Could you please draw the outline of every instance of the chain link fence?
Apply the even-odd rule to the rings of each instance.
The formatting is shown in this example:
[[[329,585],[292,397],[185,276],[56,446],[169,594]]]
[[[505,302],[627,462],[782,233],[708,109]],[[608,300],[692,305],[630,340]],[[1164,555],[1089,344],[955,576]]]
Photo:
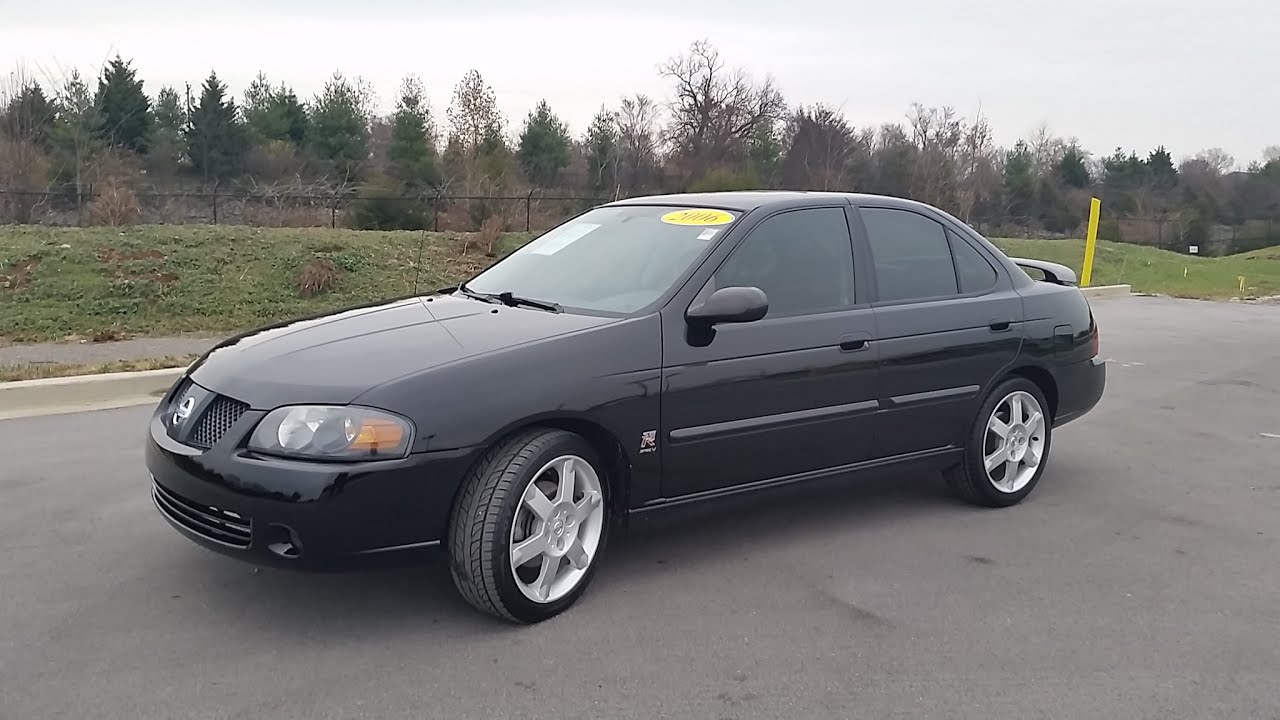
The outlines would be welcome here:
[[[409,195],[381,194],[358,190],[330,193],[135,192],[108,189],[100,192],[0,190],[0,222],[65,226],[148,224],[218,224],[269,227],[311,227],[453,231],[475,231],[496,223],[505,231],[543,232],[575,214],[616,198],[534,190],[520,195],[453,195],[439,191]],[[1147,216],[1107,212],[1105,205],[1098,234],[1102,239],[1158,247],[1186,254],[1216,256],[1280,245],[1280,218],[1255,219],[1231,225],[1209,222],[1194,212]],[[1048,232],[1036,217],[1007,216],[998,218],[972,218],[973,227],[990,237],[1018,237],[1052,239],[1083,237],[1083,217],[1079,227],[1060,232]]]
[[[574,215],[614,198],[531,191],[521,195],[454,195],[438,192],[404,195],[352,192],[325,194],[288,193],[270,194],[209,192],[61,191],[52,192],[0,190],[0,222],[60,226],[148,224],[218,224],[269,227],[317,227],[371,229],[421,229],[439,231],[475,231],[496,218],[505,231],[541,232]]]
[[[1109,213],[1104,204],[1097,234],[1101,239],[1132,244],[1151,246],[1184,254],[1218,256],[1246,252],[1262,248],[1280,245],[1280,216],[1268,219],[1254,219],[1232,224],[1210,222],[1193,212],[1158,215],[1137,215],[1122,213]],[[1054,232],[1045,229],[1038,218],[1011,216],[997,219],[985,218],[970,220],[973,227],[986,236],[1052,240],[1083,238],[1085,231],[1085,223],[1065,231]]]

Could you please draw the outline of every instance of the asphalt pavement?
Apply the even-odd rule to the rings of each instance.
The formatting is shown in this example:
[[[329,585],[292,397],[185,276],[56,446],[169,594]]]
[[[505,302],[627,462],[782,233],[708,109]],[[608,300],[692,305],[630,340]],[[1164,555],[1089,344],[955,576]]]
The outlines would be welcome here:
[[[148,407],[0,422],[0,718],[853,718],[1280,718],[1280,307],[1142,298],[1094,300],[1110,365],[1108,394],[1091,415],[1056,432],[1048,472],[1027,502],[1006,510],[978,510],[944,496],[937,476],[890,475],[853,482],[828,482],[668,512],[638,522],[614,543],[590,591],[572,611],[537,627],[514,627],[478,615],[456,598],[441,558],[416,566],[325,576],[254,568],[200,549],[173,532],[152,508],[141,449]]]

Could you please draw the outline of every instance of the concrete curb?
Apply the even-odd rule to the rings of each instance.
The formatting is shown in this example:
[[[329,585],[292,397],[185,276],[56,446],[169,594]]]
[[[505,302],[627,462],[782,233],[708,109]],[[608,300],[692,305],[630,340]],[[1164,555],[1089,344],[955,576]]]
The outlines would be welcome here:
[[[1121,285],[1096,286],[1084,288],[1080,288],[1081,292],[1087,297],[1100,297],[1127,296],[1132,294],[1131,286],[1126,283]]]
[[[97,374],[0,383],[0,419],[4,419],[115,408],[158,403],[160,398],[184,372],[186,367],[155,370]]]

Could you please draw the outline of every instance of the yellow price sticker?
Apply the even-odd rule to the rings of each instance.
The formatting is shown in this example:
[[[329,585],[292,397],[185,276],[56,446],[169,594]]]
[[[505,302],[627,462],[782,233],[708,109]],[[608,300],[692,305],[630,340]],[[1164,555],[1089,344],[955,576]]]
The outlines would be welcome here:
[[[724,225],[733,222],[734,218],[730,213],[719,210],[700,209],[688,209],[670,212],[661,217],[661,221],[667,224],[702,227]]]

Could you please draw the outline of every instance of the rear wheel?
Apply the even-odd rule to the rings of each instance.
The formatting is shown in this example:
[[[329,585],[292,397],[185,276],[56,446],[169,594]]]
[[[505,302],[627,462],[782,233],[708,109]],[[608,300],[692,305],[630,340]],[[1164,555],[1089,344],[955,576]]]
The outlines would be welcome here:
[[[452,576],[461,595],[478,610],[521,623],[539,622],[565,611],[583,594],[593,575],[608,532],[607,485],[592,447],[580,436],[560,430],[536,430],[516,436],[490,451],[470,474],[453,511],[449,544]]]
[[[970,502],[992,507],[1013,506],[1030,494],[1044,472],[1051,442],[1051,420],[1046,413],[1047,404],[1038,386],[1024,378],[1014,378],[999,384],[983,403],[974,422],[967,444],[963,463],[949,473],[948,480],[953,489]]]

